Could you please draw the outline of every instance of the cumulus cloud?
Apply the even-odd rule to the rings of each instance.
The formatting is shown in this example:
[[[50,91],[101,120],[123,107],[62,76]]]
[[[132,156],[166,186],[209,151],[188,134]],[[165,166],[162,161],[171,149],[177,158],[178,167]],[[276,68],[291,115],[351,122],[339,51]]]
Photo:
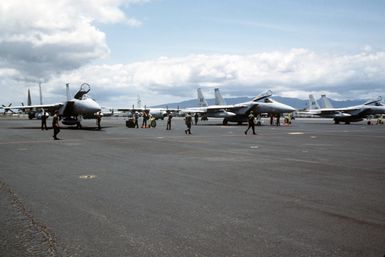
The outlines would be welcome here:
[[[0,100],[3,103],[25,94],[26,86],[37,87],[37,83],[28,83],[42,80],[46,99],[56,101],[64,98],[64,84],[70,82],[74,91],[83,81],[91,84],[93,97],[107,106],[121,106],[135,104],[139,94],[144,104],[152,105],[194,98],[198,87],[203,88],[208,97],[212,97],[212,88],[219,87],[225,96],[253,96],[262,91],[270,89],[277,95],[306,98],[309,93],[317,94],[321,92],[338,99],[349,98],[374,98],[385,93],[383,83],[385,79],[385,53],[376,51],[368,45],[355,54],[331,54],[314,52],[308,49],[294,49],[286,51],[258,52],[247,55],[221,54],[214,55],[198,54],[176,58],[172,57],[164,57],[135,63],[107,65],[93,65],[92,61],[100,59],[109,54],[105,33],[98,29],[97,23],[122,23],[132,26],[141,26],[141,21],[126,16],[122,9],[126,5],[143,3],[149,0],[61,0],[53,1],[45,0],[29,1],[14,0],[0,2],[0,85],[2,92]]]
[[[383,84],[385,80],[385,52],[363,52],[347,55],[318,54],[306,49],[293,49],[286,52],[266,52],[249,55],[192,55],[181,58],[170,58],[164,57],[152,60],[127,64],[105,65],[89,65],[56,78],[54,82],[62,87],[67,80],[79,85],[85,80],[93,86],[92,95],[105,103],[119,106],[136,104],[137,94],[141,96],[143,102],[149,105],[171,102],[175,102],[179,100],[195,98],[196,88],[201,87],[207,93],[206,97],[213,97],[213,88],[219,87],[225,96],[253,96],[264,90],[271,89],[275,95],[291,97],[307,98],[309,93],[319,94],[324,93],[337,99],[360,98],[375,98],[379,95],[384,95],[385,91]]]
[[[15,80],[47,80],[61,72],[76,69],[94,60],[102,58],[108,55],[110,51],[106,43],[105,34],[96,27],[94,23],[123,23],[133,26],[140,26],[141,22],[124,14],[120,8],[124,5],[143,2],[147,0],[97,0],[93,1],[81,0],[59,0],[55,1],[45,0],[29,1],[14,0],[0,2],[0,70],[13,70],[12,75]]]

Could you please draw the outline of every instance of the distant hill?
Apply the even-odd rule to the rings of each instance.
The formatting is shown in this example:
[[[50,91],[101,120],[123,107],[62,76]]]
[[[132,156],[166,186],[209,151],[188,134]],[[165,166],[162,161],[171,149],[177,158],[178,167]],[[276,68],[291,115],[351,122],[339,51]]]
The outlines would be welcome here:
[[[308,107],[308,100],[305,100],[294,98],[276,96],[271,98],[277,101],[291,106],[297,109],[304,109]],[[197,99],[193,99],[184,101],[181,102],[164,104],[151,107],[158,108],[166,107],[175,109],[176,108],[184,108],[197,107],[198,103]],[[333,106],[337,108],[344,107],[352,106],[362,104],[366,101],[361,99],[351,100],[339,101],[328,98]],[[236,98],[226,98],[225,100],[227,104],[235,104],[245,102],[252,100],[252,98],[244,97],[238,97]],[[214,105],[214,99],[206,99],[209,105]],[[323,107],[319,98],[317,100],[321,107]]]

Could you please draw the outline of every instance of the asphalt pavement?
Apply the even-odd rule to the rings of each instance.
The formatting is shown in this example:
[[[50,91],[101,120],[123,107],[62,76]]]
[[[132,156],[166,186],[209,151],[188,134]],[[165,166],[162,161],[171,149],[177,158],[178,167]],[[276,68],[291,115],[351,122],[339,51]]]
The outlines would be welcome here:
[[[381,257],[385,255],[385,126],[377,125],[368,126],[364,122],[347,125],[334,125],[330,119],[296,119],[291,126],[269,126],[266,119],[263,126],[256,128],[257,135],[244,135],[245,126],[222,126],[220,120],[211,119],[192,127],[192,135],[186,135],[183,119],[174,117],[171,130],[166,130],[166,121],[158,121],[156,128],[126,128],[124,118],[103,118],[101,130],[97,130],[95,120],[84,120],[82,129],[62,128],[58,142],[52,139],[53,130],[40,130],[40,122],[36,120],[12,119],[0,119],[0,256],[255,256],[358,256]]]

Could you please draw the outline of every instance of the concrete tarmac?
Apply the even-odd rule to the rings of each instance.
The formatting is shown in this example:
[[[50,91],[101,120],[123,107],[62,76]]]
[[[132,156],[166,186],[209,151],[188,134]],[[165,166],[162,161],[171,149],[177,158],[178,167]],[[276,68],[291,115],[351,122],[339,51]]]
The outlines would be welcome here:
[[[40,121],[0,119],[0,256],[262,256],[347,256],[385,256],[385,126],[369,126],[362,122],[349,125],[334,125],[331,120],[311,119],[296,119],[291,126],[256,126],[257,135],[244,135],[245,126],[221,126],[221,120],[211,120],[192,128],[192,135],[184,135],[185,124],[181,118],[173,118],[172,130],[167,131],[165,122],[159,120],[156,128],[141,129],[127,128],[123,118],[104,118],[102,122],[103,130],[96,130],[95,120],[84,120],[84,129],[63,128],[58,136],[64,140],[52,140],[53,130],[40,131]]]

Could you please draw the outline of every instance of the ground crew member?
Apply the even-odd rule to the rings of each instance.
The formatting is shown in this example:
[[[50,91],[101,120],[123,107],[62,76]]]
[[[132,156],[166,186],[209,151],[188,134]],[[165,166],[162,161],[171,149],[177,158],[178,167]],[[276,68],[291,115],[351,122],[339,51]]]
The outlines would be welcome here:
[[[101,128],[101,119],[103,114],[99,111],[100,112],[97,112],[95,116],[96,116],[96,123],[98,127],[99,131]]]
[[[46,129],[44,130],[48,130],[47,126],[46,121],[48,117],[48,113],[45,113],[47,112],[43,109],[42,108],[41,123],[41,130]]]
[[[383,115],[380,115],[377,120],[377,123],[375,124],[382,125],[384,124],[383,119]]]
[[[192,118],[190,111],[185,117],[185,123],[187,127],[186,131],[185,129],[185,134],[189,133],[190,134],[191,134]]]
[[[59,114],[58,110],[56,110],[54,116],[53,115],[52,125],[54,133],[53,136],[54,140],[59,140],[61,139],[57,138],[57,134],[60,132],[59,119]]]
[[[248,131],[251,127],[254,135],[256,134],[255,131],[255,118],[254,113],[252,110],[248,116],[248,127],[244,133],[245,133],[246,136]]]
[[[280,126],[280,113],[277,113],[277,115],[276,126]]]
[[[139,128],[138,123],[139,115],[140,114],[136,111],[134,115],[134,127]]]
[[[196,125],[197,125],[199,116],[197,112],[196,112],[194,116],[195,124]]]
[[[142,126],[140,127],[144,128],[147,128],[147,121],[149,118],[149,114],[147,110],[146,109],[143,113],[143,117]]]
[[[172,116],[171,112],[168,112],[167,117],[167,121],[166,130],[171,130],[171,122]]]

